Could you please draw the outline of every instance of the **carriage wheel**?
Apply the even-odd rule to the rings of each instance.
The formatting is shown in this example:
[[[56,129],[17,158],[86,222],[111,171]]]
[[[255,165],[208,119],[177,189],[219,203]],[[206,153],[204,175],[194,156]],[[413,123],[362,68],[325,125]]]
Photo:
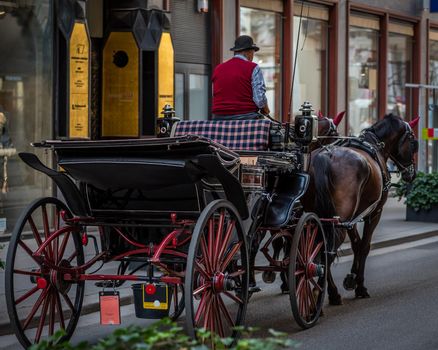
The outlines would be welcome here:
[[[42,198],[31,203],[18,219],[12,234],[7,255],[5,275],[5,287],[8,312],[12,327],[20,343],[26,348],[46,337],[52,335],[59,329],[65,329],[66,335],[61,341],[69,339],[74,331],[79,317],[84,295],[84,282],[75,283],[64,281],[63,275],[48,267],[48,263],[69,268],[84,264],[84,255],[80,240],[80,235],[74,228],[67,230],[47,246],[44,252],[42,261],[38,261],[31,256],[45,241],[52,234],[57,230],[68,227],[61,218],[61,211],[65,211],[67,216],[71,218],[71,213],[63,203],[55,198]]]
[[[248,297],[248,282],[249,274],[247,246],[246,239],[239,215],[231,203],[223,199],[213,201],[204,209],[199,218],[194,229],[189,249],[185,281],[185,291],[186,321],[189,334],[194,338],[197,328],[205,328],[222,337],[237,337],[237,332],[234,328],[243,324],[245,316]]]
[[[324,301],[327,279],[327,266],[326,243],[322,226],[317,216],[312,213],[304,213],[301,217],[297,224],[293,238],[290,257],[289,272],[289,286],[290,300],[293,314],[296,321],[302,328],[306,329],[312,327],[317,322],[321,312]]]
[[[184,300],[184,285],[182,284],[174,284],[176,285],[171,285],[172,291],[172,295],[169,312],[169,317],[172,321],[176,321],[182,313],[184,310],[185,305]]]

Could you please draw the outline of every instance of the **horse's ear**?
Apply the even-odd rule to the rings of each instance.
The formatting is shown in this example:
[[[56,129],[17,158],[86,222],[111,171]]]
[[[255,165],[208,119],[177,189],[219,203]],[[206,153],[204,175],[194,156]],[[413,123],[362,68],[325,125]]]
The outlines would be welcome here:
[[[409,123],[410,127],[413,129],[418,125],[420,117],[419,116],[417,117],[411,121]]]
[[[318,119],[323,119],[324,116],[323,115],[321,111],[322,110],[319,110],[317,115],[318,117]]]
[[[345,111],[338,113],[337,116],[333,119],[333,123],[337,126],[340,124],[345,114]]]

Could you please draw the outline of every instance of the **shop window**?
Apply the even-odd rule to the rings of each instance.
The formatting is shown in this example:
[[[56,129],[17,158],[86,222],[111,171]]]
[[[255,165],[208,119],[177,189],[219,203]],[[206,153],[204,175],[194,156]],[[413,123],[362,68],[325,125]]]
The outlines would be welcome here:
[[[180,63],[176,63],[175,68],[175,107],[176,117],[187,120],[207,120],[210,116],[210,107],[211,85],[209,71],[209,66],[203,65]]]
[[[352,16],[350,20],[349,37],[348,94],[349,128],[349,134],[354,135],[358,135],[362,129],[368,127],[378,120],[378,68],[379,24],[378,19]]]
[[[281,112],[281,55],[282,27],[281,14],[273,11],[244,7],[240,7],[240,35],[249,35],[253,38],[255,43],[261,48],[255,55],[253,61],[261,67],[266,85],[266,94],[271,115],[278,119],[280,118]]]
[[[389,28],[390,32],[388,38],[388,44],[387,89],[387,111],[397,115],[403,118],[410,118],[411,112],[411,90],[405,88],[405,84],[412,82],[412,40],[413,30],[412,26],[404,26],[397,24],[390,24]]]
[[[50,154],[30,147],[30,142],[41,141],[52,137],[52,54],[53,24],[51,20],[52,2],[47,0],[41,0],[37,6],[32,2],[3,2],[2,11],[0,18],[0,47],[8,49],[0,50],[0,187],[0,234],[4,231],[11,231],[22,209],[37,197],[52,195],[51,181],[47,176],[35,171],[23,163],[17,156],[18,152],[27,151],[37,153],[41,160],[50,166],[51,162]]]
[[[320,110],[326,113],[327,82],[328,38],[328,9],[301,3],[295,3],[294,29],[293,52],[297,54],[296,61],[293,94],[293,112],[297,113],[301,105],[304,101],[310,101],[315,110]],[[300,35],[298,39],[298,32]]]

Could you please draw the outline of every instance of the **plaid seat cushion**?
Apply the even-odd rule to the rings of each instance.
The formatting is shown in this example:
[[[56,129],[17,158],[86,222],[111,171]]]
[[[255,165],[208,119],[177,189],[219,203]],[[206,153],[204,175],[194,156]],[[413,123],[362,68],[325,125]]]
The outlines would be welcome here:
[[[174,136],[183,136],[188,134],[202,136],[208,138],[233,150],[240,150],[263,151],[268,149],[271,121],[269,120],[247,120],[225,121],[194,120],[190,121],[182,121],[177,124]]]

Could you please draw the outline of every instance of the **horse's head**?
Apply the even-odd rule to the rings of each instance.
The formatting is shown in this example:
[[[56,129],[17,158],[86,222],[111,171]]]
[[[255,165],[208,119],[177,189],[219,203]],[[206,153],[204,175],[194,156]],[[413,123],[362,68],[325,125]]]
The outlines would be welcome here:
[[[311,150],[317,148],[321,145],[325,145],[333,142],[335,140],[332,138],[339,136],[337,129],[337,127],[340,123],[346,111],[340,113],[333,119],[325,116],[324,117],[320,110],[318,113],[318,136],[323,136],[319,140],[319,144],[316,144],[312,147],[311,145]]]
[[[340,123],[345,113],[345,111],[340,113],[333,119],[330,118],[325,116],[324,117],[320,110],[318,113],[318,136],[339,136],[339,134],[337,130],[337,127]]]
[[[413,181],[416,175],[414,157],[418,150],[418,143],[412,130],[418,123],[419,117],[408,123],[402,120],[400,117],[390,114],[383,117],[385,118],[371,127],[375,134],[381,141],[385,143],[385,151],[388,157],[395,163],[399,170],[404,181],[409,182]]]

